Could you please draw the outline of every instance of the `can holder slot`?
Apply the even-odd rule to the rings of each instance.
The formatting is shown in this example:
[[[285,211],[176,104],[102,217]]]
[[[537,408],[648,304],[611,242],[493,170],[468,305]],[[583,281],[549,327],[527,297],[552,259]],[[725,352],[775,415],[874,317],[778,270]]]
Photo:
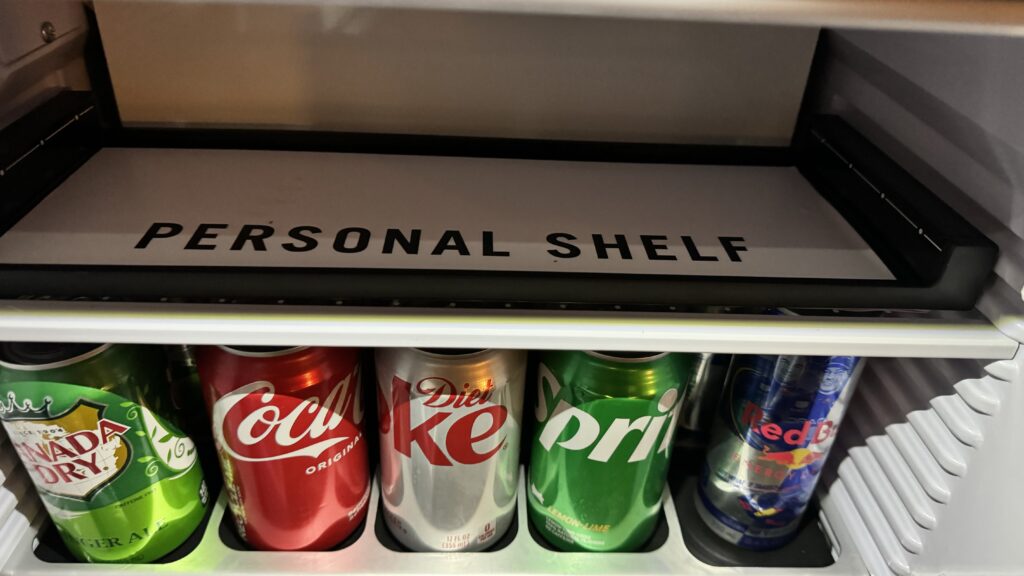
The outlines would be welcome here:
[[[380,498],[376,507],[374,533],[379,544],[388,550],[395,552],[414,554],[420,553],[410,549],[397,540],[387,526],[384,514],[384,500]],[[479,552],[486,553],[495,552],[505,549],[517,538],[519,530],[519,514],[514,514],[511,522],[505,533],[490,546]]]
[[[218,536],[220,540],[224,545],[232,550],[240,552],[258,552],[249,546],[240,536],[230,512],[223,515],[219,523]],[[367,523],[367,519],[365,516],[364,519],[348,537],[341,542],[326,551],[333,552],[345,549],[360,539],[365,531]]]
[[[63,92],[0,133],[0,187],[0,298],[86,299],[143,302],[276,302],[289,305],[344,302],[378,306],[663,310],[712,305],[808,307],[969,309],[975,304],[996,261],[997,246],[845,122],[829,115],[803,118],[790,147],[708,146],[227,129],[127,128],[103,118],[90,93]]]
[[[45,563],[56,565],[79,566],[83,565],[71,553],[65,544],[54,524],[47,519],[40,528],[36,537],[38,544],[34,547],[33,552],[36,558]],[[191,555],[200,545],[203,540],[208,537],[208,527],[217,507],[216,502],[211,502],[200,524],[184,542],[168,554],[150,564],[164,565],[173,564]]]
[[[644,546],[637,550],[623,553],[632,554],[638,554],[654,552],[662,547],[667,541],[669,536],[668,521],[666,517],[664,509],[659,512],[658,519],[658,523],[653,534],[644,545]],[[574,553],[564,551],[559,549],[544,539],[532,522],[527,517],[526,521],[529,533],[535,542],[546,550],[557,553]]]
[[[778,549],[769,551],[756,551],[744,549],[731,545],[714,534],[699,517],[695,502],[698,476],[690,475],[669,479],[676,511],[679,518],[683,541],[689,552],[702,562],[711,566],[732,567],[820,568],[832,565],[836,561],[832,556],[832,548],[818,521],[817,509],[813,500],[804,516],[797,534],[793,541]]]
[[[663,576],[667,574],[714,573],[721,568],[702,560],[685,539],[683,524],[694,522],[677,515],[679,492],[666,488],[663,498],[664,521],[659,529],[666,533],[663,544],[649,551],[617,553],[554,552],[538,543],[522,525],[528,522],[524,471],[520,479],[517,509],[518,528],[510,528],[507,545],[492,547],[491,551],[464,553],[435,552],[413,553],[397,551],[387,546],[375,534],[388,531],[380,522],[380,494],[376,480],[372,483],[368,513],[362,532],[343,548],[324,552],[271,552],[240,550],[222,538],[224,526],[231,530],[226,493],[222,492],[208,513],[208,522],[195,532],[189,542],[162,562],[159,571],[184,576],[205,576],[213,572],[227,576],[248,576],[254,574],[318,574],[365,573],[421,575],[439,575],[454,573],[491,573],[497,565],[506,573],[543,575],[573,569],[568,573],[601,576],[614,576],[626,573],[642,576]],[[74,573],[80,576],[148,576],[154,569],[152,565],[138,564],[111,565],[78,563],[72,559],[45,514],[41,512],[28,532],[21,537],[5,569],[21,576],[53,576],[58,573]],[[860,560],[855,554],[842,553],[829,565],[799,568],[800,575],[838,576],[860,572]],[[833,525],[837,550],[849,550],[849,536],[842,525]],[[751,575],[776,574],[778,569],[764,563],[751,565]],[[791,559],[778,565],[796,566]],[[807,524],[817,530],[812,519]],[[825,542],[825,555],[829,548]]]

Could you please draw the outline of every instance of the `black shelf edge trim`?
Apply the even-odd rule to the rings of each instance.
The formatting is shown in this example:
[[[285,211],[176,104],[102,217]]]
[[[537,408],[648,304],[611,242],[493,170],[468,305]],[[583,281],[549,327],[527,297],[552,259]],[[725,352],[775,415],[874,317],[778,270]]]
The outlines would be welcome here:
[[[300,303],[329,300],[414,301],[419,305],[449,306],[451,302],[503,305],[510,304],[643,307],[648,306],[780,306],[814,308],[907,308],[968,309],[974,306],[996,261],[997,247],[882,152],[837,117],[817,116],[802,122],[794,149],[471,138],[466,137],[229,130],[102,128],[90,93],[64,92],[0,132],[0,186],[0,236],[104,145],[125,146],[267,149],[601,161],[796,166],[807,180],[833,205],[876,252],[897,279],[891,281],[452,271],[369,269],[288,269],[207,267],[44,265],[0,265],[0,298],[30,297],[159,300],[285,300]]]
[[[809,120],[798,140],[797,167],[804,176],[854,227],[896,276],[903,282],[927,288],[940,295],[939,299],[958,299],[961,307],[969,307],[978,299],[998,256],[998,247],[877,147],[836,116],[818,116]]]
[[[129,127],[108,133],[105,142],[106,146],[139,148],[217,149],[355,153],[574,161],[722,165],[787,166],[793,165],[792,149],[786,147],[715,145],[569,140],[547,140],[446,135],[434,135],[255,129],[206,128]]]
[[[0,192],[0,235],[26,214],[100,149],[99,116],[90,92],[63,91],[0,131]]]

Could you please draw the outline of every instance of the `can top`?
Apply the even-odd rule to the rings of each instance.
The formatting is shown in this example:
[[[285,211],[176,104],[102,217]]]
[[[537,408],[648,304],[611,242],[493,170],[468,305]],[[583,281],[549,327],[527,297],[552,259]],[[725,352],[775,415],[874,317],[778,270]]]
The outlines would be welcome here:
[[[670,354],[666,352],[618,351],[586,351],[586,354],[592,357],[608,361],[629,363],[630,362],[645,362],[655,360]]]
[[[486,351],[486,349],[459,349],[451,348],[453,349],[441,348],[417,348],[418,351],[428,354],[439,356],[457,357],[458,356],[467,356],[477,354]]]
[[[231,354],[248,357],[264,358],[282,356],[308,348],[308,346],[217,346],[221,349]]]
[[[563,388],[567,386],[572,390],[573,405],[577,405],[594,400],[612,398],[627,398],[664,401],[674,404],[682,385],[691,380],[697,358],[696,354],[678,354],[666,352],[578,351],[555,351],[541,354],[541,361]]]
[[[113,344],[81,343],[14,342],[2,342],[0,346],[0,366],[12,369],[37,371],[53,369],[71,365],[97,355],[109,348]]]

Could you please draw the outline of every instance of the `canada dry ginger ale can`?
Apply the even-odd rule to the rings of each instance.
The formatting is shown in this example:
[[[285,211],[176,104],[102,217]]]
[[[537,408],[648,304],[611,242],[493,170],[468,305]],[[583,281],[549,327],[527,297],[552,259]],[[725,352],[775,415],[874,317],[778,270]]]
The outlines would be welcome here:
[[[82,561],[147,563],[158,559],[182,544],[203,520],[209,498],[194,443],[173,423],[166,357],[161,347],[119,345],[19,343],[0,343],[0,419],[12,444],[33,481],[52,520],[72,554]]]

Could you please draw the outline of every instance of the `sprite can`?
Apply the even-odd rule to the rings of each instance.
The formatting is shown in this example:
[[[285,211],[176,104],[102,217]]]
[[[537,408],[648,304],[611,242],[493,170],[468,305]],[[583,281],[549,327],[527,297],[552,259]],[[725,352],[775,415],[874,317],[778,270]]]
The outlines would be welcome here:
[[[538,371],[537,427],[533,444],[528,489],[528,510],[532,523],[548,542],[560,549],[570,551],[634,551],[644,546],[657,527],[682,392],[693,376],[696,355],[667,353],[590,352],[544,352]]]
[[[149,346],[78,344],[0,343],[0,420],[37,489],[52,520],[72,554],[84,562],[153,562],[178,547],[202,522],[209,498],[193,441],[172,422],[166,357],[162,348]]]

